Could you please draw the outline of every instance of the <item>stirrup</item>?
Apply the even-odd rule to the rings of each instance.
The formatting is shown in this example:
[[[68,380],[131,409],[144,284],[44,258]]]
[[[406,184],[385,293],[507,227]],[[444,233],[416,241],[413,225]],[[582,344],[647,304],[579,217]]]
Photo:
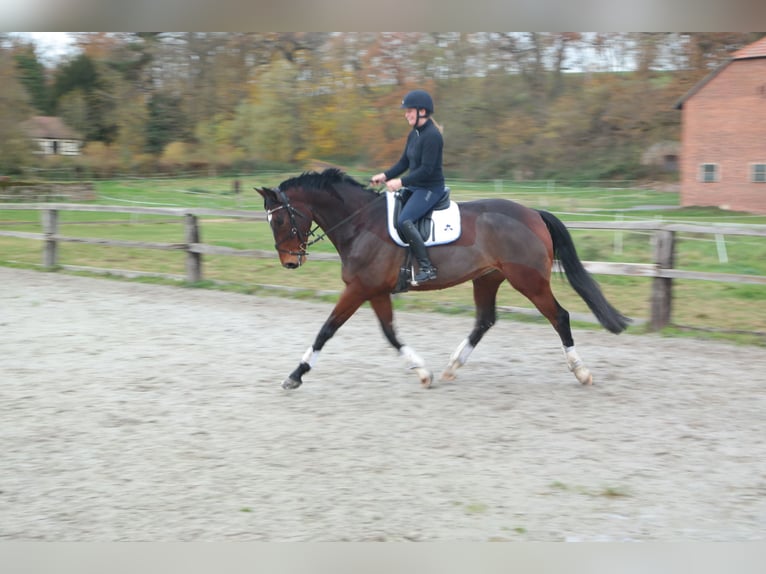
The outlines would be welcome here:
[[[412,278],[411,283],[412,286],[417,286],[421,283],[431,280],[435,280],[437,277],[437,270],[434,266],[427,267],[421,268],[419,272]]]

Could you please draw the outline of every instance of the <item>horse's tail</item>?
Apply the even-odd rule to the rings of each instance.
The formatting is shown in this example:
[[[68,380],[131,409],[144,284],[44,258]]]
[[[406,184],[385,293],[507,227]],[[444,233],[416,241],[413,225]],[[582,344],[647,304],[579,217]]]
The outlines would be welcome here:
[[[623,331],[630,324],[630,319],[623,315],[607,301],[598,284],[584,267],[578,256],[573,240],[567,228],[562,221],[552,214],[543,210],[537,210],[545,223],[551,236],[555,258],[559,260],[564,270],[566,277],[573,288],[586,303],[602,326],[611,332],[617,334]]]

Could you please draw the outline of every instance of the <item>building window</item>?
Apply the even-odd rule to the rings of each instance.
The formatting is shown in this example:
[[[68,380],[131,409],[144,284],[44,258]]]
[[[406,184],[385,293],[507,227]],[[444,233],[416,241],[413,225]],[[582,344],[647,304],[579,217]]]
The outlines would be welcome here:
[[[700,180],[706,183],[719,181],[719,173],[718,164],[707,163],[705,164],[701,164],[700,175]]]
[[[751,182],[766,183],[766,164],[762,163],[757,164],[752,164],[752,177]]]
[[[79,155],[79,143],[74,140],[62,140],[59,151],[63,155]]]

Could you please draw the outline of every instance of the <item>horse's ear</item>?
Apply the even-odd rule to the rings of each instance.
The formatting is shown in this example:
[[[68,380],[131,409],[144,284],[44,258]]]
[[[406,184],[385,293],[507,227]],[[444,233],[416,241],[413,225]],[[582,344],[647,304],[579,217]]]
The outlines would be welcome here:
[[[254,189],[266,200],[277,201],[276,194],[275,190],[265,187],[261,188],[255,187]]]

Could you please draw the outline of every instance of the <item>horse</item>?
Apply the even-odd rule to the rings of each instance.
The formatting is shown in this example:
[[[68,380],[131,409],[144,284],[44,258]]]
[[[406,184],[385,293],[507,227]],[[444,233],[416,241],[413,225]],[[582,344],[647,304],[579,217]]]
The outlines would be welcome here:
[[[473,328],[452,353],[441,376],[442,380],[455,380],[456,373],[497,319],[496,298],[499,287],[505,281],[531,301],[559,335],[568,368],[582,385],[591,385],[594,378],[576,350],[570,326],[569,314],[554,297],[550,281],[554,260],[558,259],[571,286],[586,303],[602,326],[612,333],[620,334],[631,321],[608,302],[597,283],[582,264],[569,231],[561,220],[547,211],[530,208],[508,199],[481,199],[459,203],[461,235],[451,243],[428,248],[431,259],[438,270],[438,278],[409,288],[413,291],[441,290],[472,280],[475,306],[475,322]],[[287,269],[295,269],[307,262],[309,246],[326,237],[334,244],[342,263],[342,277],[345,287],[331,312],[297,366],[280,385],[285,389],[294,389],[303,385],[303,376],[314,367],[324,346],[363,303],[369,301],[387,340],[417,375],[423,387],[431,387],[433,375],[413,348],[401,342],[393,326],[392,293],[396,290],[408,249],[393,242],[386,224],[386,202],[380,200],[386,193],[365,186],[341,170],[330,167],[322,172],[311,171],[285,180],[275,188],[254,188],[262,197],[281,265]]]

